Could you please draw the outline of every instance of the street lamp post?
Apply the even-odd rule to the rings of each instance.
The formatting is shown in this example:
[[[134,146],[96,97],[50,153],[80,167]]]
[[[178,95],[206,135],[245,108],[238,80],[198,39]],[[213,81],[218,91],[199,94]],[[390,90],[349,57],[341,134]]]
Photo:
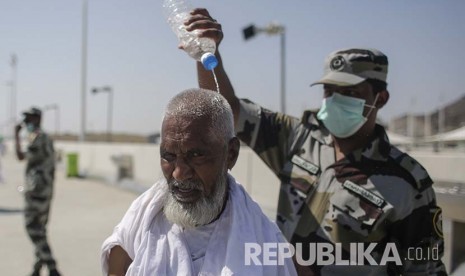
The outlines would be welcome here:
[[[5,135],[11,135],[11,137],[14,137],[14,127],[16,123],[15,120],[13,111],[14,93],[13,85],[11,80],[5,83],[5,86],[9,88],[10,89],[9,98],[5,101],[6,105],[5,112],[6,110],[6,118],[5,127],[7,127],[11,130]]]
[[[58,136],[59,132],[60,119],[60,115],[59,106],[56,104],[52,104],[44,106],[44,110],[54,110],[55,112],[55,136]]]
[[[108,99],[107,128],[107,141],[111,143],[112,138],[111,129],[112,123],[113,103],[113,89],[109,86],[102,86],[104,87],[96,88],[92,88],[92,90],[91,90],[93,94],[96,94],[100,92],[104,92],[108,93]]]
[[[81,53],[81,115],[81,126],[79,138],[80,143],[86,141],[86,102],[87,80],[87,38],[88,16],[88,5],[87,0],[82,0],[82,30]]]
[[[9,85],[11,89],[11,100],[10,105],[11,103],[10,112],[11,112],[10,116],[11,126],[14,126],[16,123],[16,117],[17,97],[17,62],[18,60],[16,54],[11,54],[10,67],[11,65],[11,79],[8,83],[8,87]],[[13,134],[12,138],[14,136],[14,132]],[[13,127],[10,128],[13,129]]]
[[[286,113],[285,106],[286,108],[285,95],[285,51],[285,27],[276,23],[271,22],[268,26],[263,28],[259,28],[252,24],[243,29],[244,40],[247,40],[253,37],[259,33],[265,33],[269,35],[280,35],[280,109],[282,113]]]

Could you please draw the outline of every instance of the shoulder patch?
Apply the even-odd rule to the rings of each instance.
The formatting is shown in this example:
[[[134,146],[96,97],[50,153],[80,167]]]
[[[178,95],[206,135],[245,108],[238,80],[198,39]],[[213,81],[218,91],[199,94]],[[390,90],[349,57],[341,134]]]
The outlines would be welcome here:
[[[434,229],[436,233],[439,237],[443,238],[442,218],[442,210],[439,208],[437,208],[434,213],[433,217],[433,221],[432,221]]]

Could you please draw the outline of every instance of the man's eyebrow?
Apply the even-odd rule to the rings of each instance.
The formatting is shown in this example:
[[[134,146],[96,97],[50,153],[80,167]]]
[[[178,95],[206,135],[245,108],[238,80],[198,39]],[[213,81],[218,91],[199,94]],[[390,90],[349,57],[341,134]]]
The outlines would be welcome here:
[[[211,153],[211,150],[210,149],[206,147],[207,148],[201,148],[195,147],[197,148],[192,148],[187,151],[186,154],[193,153],[198,153],[207,154]]]

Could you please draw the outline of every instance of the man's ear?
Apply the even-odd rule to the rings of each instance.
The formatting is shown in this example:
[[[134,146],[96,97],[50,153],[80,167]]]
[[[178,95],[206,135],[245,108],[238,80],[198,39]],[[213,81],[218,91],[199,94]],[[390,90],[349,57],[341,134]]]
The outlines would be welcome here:
[[[239,154],[240,146],[240,142],[238,138],[236,137],[234,137],[230,139],[228,143],[228,155],[227,159],[228,165],[228,169],[232,169],[234,166],[237,160]]]
[[[383,91],[378,92],[378,98],[376,104],[375,102],[375,106],[378,108],[376,109],[381,109],[389,100],[389,98],[390,96],[388,91],[387,90],[383,90]]]

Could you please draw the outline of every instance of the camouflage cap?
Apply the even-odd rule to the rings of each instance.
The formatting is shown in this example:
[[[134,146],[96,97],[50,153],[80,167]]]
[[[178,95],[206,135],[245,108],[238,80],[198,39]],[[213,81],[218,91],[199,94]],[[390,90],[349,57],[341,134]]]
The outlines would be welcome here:
[[[374,49],[370,49],[350,48],[336,51],[327,56],[325,63],[325,72],[323,78],[311,85],[312,86],[318,84],[329,84],[341,86],[349,86],[356,85],[368,79],[374,79],[382,81],[386,83],[388,68],[388,57],[378,50]]]
[[[41,116],[42,113],[40,109],[36,107],[31,107],[31,108],[27,110],[22,113],[25,116]]]

